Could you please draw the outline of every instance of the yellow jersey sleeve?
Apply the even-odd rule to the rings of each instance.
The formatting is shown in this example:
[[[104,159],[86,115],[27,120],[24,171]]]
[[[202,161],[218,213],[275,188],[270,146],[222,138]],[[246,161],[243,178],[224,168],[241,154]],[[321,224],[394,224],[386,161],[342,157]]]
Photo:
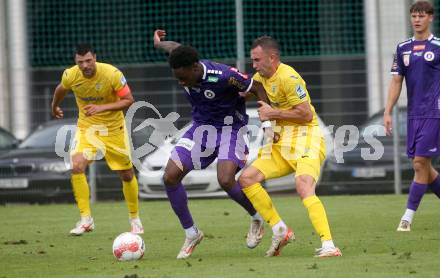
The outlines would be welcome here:
[[[67,90],[71,90],[71,88],[73,80],[74,75],[70,69],[65,69],[62,76],[61,83],[62,87]]]
[[[111,85],[114,90],[114,92],[117,92],[124,87],[127,83],[127,82],[122,72],[116,68],[115,69],[111,77]]]
[[[309,95],[304,81],[301,77],[293,75],[288,76],[283,79],[285,79],[283,83],[285,96],[286,96],[287,103],[292,107],[299,104],[309,100]]]

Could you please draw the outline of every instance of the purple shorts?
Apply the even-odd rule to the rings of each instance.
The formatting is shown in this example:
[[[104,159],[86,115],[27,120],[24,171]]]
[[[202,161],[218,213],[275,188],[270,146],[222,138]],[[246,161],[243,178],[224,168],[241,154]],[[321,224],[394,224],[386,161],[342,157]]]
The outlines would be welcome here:
[[[246,163],[247,156],[249,152],[248,146],[247,127],[244,126],[238,130],[234,129],[230,126],[226,126],[220,128],[209,125],[205,125],[194,123],[191,127],[178,141],[171,154],[171,159],[179,161],[189,170],[198,169],[204,169],[210,165],[217,157],[219,161],[226,160],[233,161],[239,168],[243,168]]]
[[[434,118],[427,119],[408,119],[407,138],[407,154],[409,158],[414,158],[415,156],[428,157],[433,157],[440,156],[440,119]]]

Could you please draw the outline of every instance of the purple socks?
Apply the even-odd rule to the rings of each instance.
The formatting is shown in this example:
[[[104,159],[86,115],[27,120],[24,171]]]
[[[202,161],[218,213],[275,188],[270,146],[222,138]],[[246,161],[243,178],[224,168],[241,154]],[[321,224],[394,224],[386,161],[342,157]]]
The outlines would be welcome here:
[[[423,196],[427,189],[427,185],[417,183],[413,181],[410,187],[408,199],[407,204],[407,208],[416,211],[420,203]]]
[[[179,185],[173,186],[165,186],[167,195],[171,205],[175,213],[178,217],[180,221],[183,228],[187,229],[193,226],[194,224],[191,214],[188,207],[188,202],[187,195],[182,183],[177,184]]]
[[[241,186],[238,181],[236,183],[227,193],[231,199],[232,199],[240,205],[248,212],[250,216],[252,216],[256,214],[256,210],[255,209],[249,200],[246,196],[241,189]]]
[[[436,194],[437,197],[440,198],[440,174],[438,175],[437,175],[436,179],[430,184],[429,185],[430,188],[433,193]]]

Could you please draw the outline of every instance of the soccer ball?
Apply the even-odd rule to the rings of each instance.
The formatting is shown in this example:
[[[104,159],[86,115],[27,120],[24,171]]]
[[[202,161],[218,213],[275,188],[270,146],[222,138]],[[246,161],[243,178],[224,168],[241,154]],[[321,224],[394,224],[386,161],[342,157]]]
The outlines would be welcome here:
[[[116,237],[113,243],[113,256],[120,261],[124,261],[137,260],[142,258],[144,254],[145,250],[145,245],[143,239],[139,235],[129,232],[125,232]]]

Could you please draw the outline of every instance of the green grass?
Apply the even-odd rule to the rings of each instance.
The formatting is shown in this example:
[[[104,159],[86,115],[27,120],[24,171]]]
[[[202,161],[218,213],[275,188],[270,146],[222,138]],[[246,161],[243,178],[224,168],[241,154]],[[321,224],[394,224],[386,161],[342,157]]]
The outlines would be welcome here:
[[[79,237],[70,237],[67,233],[79,217],[74,204],[52,205],[9,205],[0,207],[0,277],[122,277],[135,274],[139,277],[342,277],[439,277],[440,267],[440,240],[439,201],[433,194],[425,196],[415,220],[412,233],[397,233],[395,229],[406,204],[406,196],[352,196],[320,197],[325,204],[335,242],[342,250],[343,258],[316,259],[312,257],[314,249],[320,245],[299,198],[295,196],[275,197],[274,201],[285,222],[295,229],[297,240],[284,249],[281,257],[265,258],[264,253],[270,242],[271,232],[269,226],[262,244],[252,251],[245,247],[245,236],[250,220],[239,207],[229,200],[190,200],[190,205],[197,224],[207,236],[189,260],[181,261],[174,259],[184,239],[184,234],[168,203],[164,201],[141,202],[141,216],[145,229],[144,239],[147,247],[143,260],[132,262],[116,262],[111,253],[112,241],[118,234],[128,229],[127,212],[124,202],[100,203],[93,206],[96,228],[95,232]]]

